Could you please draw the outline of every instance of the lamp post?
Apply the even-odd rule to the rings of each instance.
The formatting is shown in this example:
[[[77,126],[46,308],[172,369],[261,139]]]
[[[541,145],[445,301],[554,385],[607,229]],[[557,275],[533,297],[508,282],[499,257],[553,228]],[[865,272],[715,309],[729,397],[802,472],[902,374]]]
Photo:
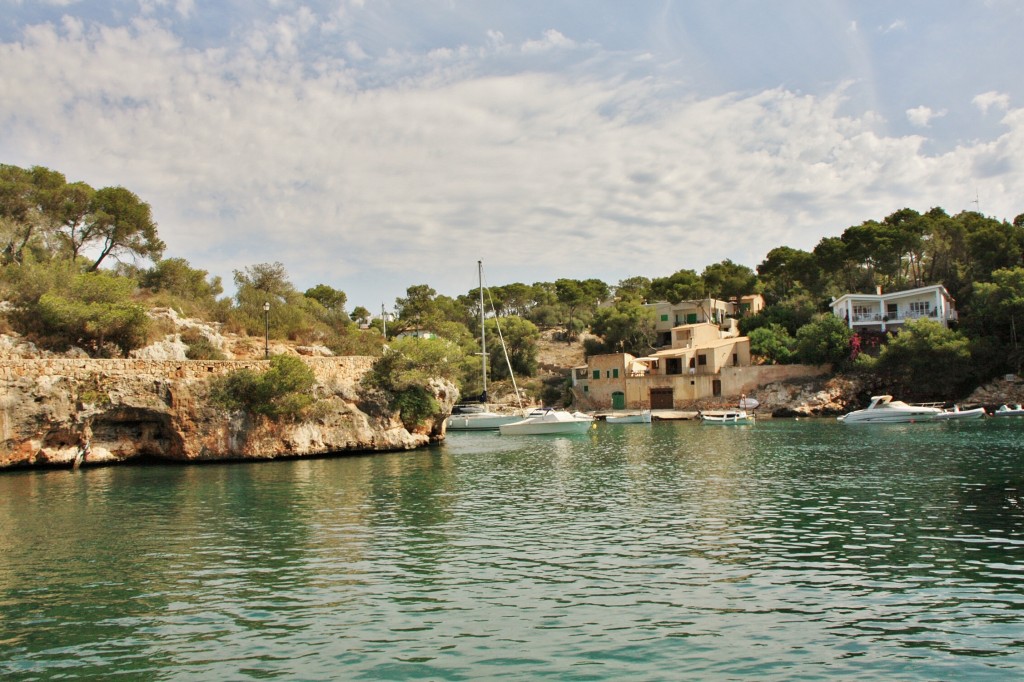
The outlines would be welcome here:
[[[270,303],[265,301],[263,308],[265,315],[265,359],[269,359],[269,319]]]

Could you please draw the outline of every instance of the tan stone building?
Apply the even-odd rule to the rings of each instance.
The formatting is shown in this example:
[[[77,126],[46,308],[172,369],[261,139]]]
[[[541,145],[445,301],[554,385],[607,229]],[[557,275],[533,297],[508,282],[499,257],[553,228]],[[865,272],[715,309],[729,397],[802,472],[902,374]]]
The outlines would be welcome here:
[[[576,368],[573,375],[573,384],[583,403],[594,409],[648,408],[658,409],[678,408],[697,400],[739,394],[744,383],[723,371],[727,368],[749,367],[751,363],[749,338],[736,335],[735,324],[725,330],[709,322],[675,326],[670,331],[671,346],[647,356],[638,358],[624,353],[599,355],[589,358],[587,365]]]

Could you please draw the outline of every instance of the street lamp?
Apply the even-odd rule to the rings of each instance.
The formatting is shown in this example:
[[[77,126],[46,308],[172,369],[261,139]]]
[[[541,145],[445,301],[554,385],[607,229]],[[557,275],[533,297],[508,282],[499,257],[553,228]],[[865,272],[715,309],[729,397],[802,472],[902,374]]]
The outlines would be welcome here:
[[[270,303],[265,301],[263,308],[265,315],[265,359],[269,359],[269,319]]]

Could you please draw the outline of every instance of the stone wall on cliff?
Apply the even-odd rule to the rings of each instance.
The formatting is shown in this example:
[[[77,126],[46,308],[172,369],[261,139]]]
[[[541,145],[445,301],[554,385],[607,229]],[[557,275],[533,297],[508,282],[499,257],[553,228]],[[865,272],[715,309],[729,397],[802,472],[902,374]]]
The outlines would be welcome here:
[[[57,358],[0,360],[0,468],[69,465],[84,459],[84,464],[121,462],[149,458],[179,461],[279,458],[335,453],[414,449],[443,437],[443,417],[410,431],[387,405],[386,396],[361,389],[360,380],[373,364],[371,357],[302,358],[316,376],[315,394],[320,404],[315,418],[299,422],[277,422],[240,413],[231,413],[210,403],[210,380],[238,369],[266,370],[267,361],[166,361],[131,359],[106,360]],[[446,415],[457,396],[456,388],[447,382],[433,382],[432,389]]]

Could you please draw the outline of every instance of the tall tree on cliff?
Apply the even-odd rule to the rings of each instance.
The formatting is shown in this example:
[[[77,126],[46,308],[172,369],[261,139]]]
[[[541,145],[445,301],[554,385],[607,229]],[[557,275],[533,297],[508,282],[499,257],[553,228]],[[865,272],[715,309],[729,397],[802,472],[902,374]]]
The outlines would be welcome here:
[[[157,226],[152,218],[150,206],[132,192],[122,187],[108,187],[96,191],[90,203],[90,219],[84,245],[97,244],[100,253],[89,269],[94,272],[107,257],[125,254],[159,260],[166,246],[157,236]]]

